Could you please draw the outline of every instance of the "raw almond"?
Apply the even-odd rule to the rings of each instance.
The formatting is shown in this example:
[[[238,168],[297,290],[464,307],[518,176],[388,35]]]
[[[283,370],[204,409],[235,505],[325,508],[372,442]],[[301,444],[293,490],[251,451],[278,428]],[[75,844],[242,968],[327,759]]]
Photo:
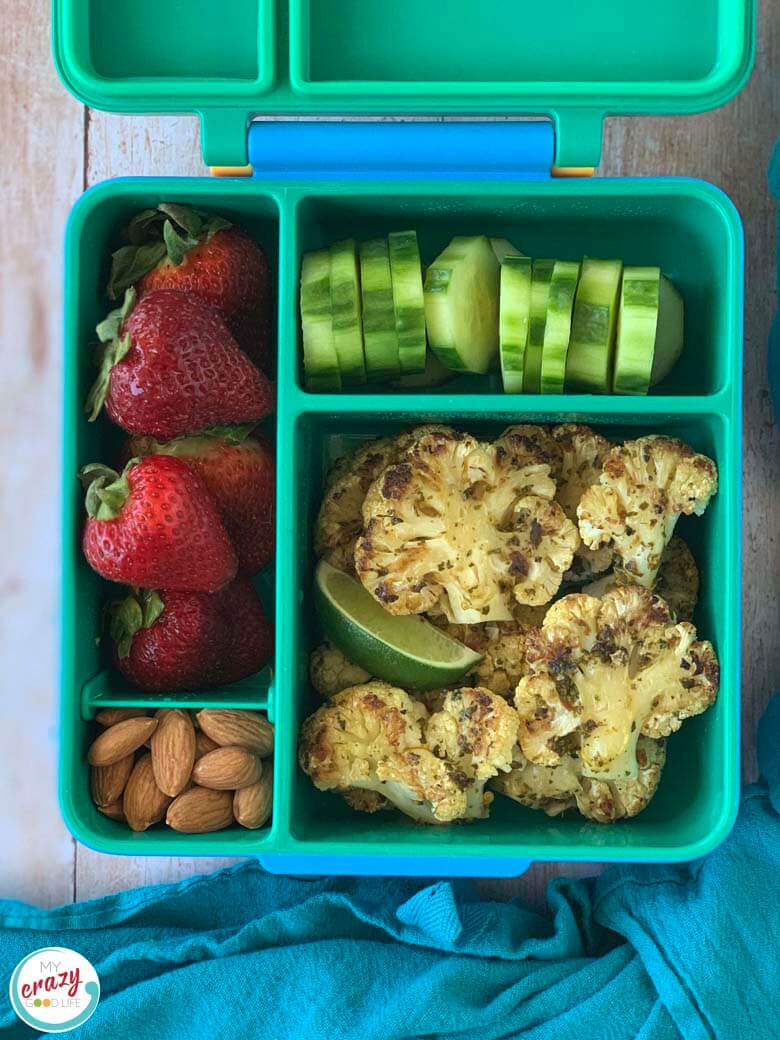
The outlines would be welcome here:
[[[93,800],[97,806],[103,807],[119,801],[125,788],[128,779],[132,771],[134,762],[134,754],[132,753],[111,764],[104,766],[92,766],[90,773],[90,787]]]
[[[197,760],[207,753],[216,749],[219,745],[199,729],[196,733],[195,758]]]
[[[175,797],[182,792],[189,780],[195,759],[195,732],[191,718],[187,712],[179,709],[161,709],[155,714],[159,724],[151,739],[151,757],[155,780],[160,790],[171,797]]]
[[[104,806],[97,806],[100,812],[107,817],[113,820],[121,822],[126,822],[126,818],[124,812],[122,799],[118,801]]]
[[[163,818],[172,799],[160,790],[155,780],[152,765],[151,754],[145,753],[136,762],[125,789],[123,797],[123,809],[129,826],[135,831],[143,831]]]
[[[274,728],[263,716],[256,712],[247,710],[215,709],[202,709],[197,716],[200,728],[220,746],[238,746],[246,749],[263,758],[270,756],[273,752]]]
[[[144,717],[148,715],[148,710],[141,708],[127,708],[116,707],[103,709],[96,714],[95,719],[99,724],[105,727],[110,727],[121,721],[131,718],[138,717]]]
[[[258,782],[263,774],[262,760],[243,747],[220,747],[206,754],[196,762],[192,772],[193,783],[215,790],[236,790]]]
[[[267,760],[263,766],[263,775],[257,783],[235,791],[233,802],[233,814],[237,822],[242,826],[249,829],[257,829],[263,827],[270,818],[272,809],[273,779],[273,760]]]
[[[171,803],[166,816],[166,823],[175,830],[185,833],[205,833],[222,829],[231,825],[233,818],[232,806],[233,798],[229,791],[215,790],[199,786],[193,786],[181,794]]]
[[[157,719],[145,717],[132,717],[119,722],[104,730],[95,740],[89,750],[88,761],[90,765],[105,766],[116,762],[137,750],[148,739],[158,726]]]

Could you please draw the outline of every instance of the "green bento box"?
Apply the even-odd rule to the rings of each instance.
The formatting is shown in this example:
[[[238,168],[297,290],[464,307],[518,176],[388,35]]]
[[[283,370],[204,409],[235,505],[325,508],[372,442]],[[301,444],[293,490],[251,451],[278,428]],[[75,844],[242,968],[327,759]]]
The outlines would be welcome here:
[[[512,875],[528,860],[675,861],[701,856],[726,836],[736,812],[739,776],[740,517],[743,254],[741,222],[730,200],[706,182],[679,178],[551,179],[550,165],[587,166],[597,161],[604,112],[691,111],[723,102],[740,87],[750,68],[755,28],[752,0],[663,0],[639,13],[614,0],[602,0],[595,14],[577,0],[525,8],[505,0],[487,5],[458,0],[432,14],[435,4],[340,0],[201,0],[180,26],[181,5],[173,0],[55,0],[53,48],[69,89],[89,103],[122,111],[198,110],[202,115],[208,160],[226,166],[247,160],[247,117],[256,111],[303,115],[370,112],[545,113],[553,116],[557,136],[532,131],[515,155],[496,156],[496,142],[520,141],[534,123],[475,124],[482,150],[442,169],[431,157],[468,141],[470,124],[448,138],[445,123],[365,125],[342,133],[342,124],[253,124],[249,137],[255,177],[130,178],[99,184],[76,202],[66,238],[62,651],[60,802],[70,829],[84,844],[109,853],[177,855],[259,855],[270,870]],[[720,491],[702,518],[682,519],[678,530],[691,546],[703,577],[695,623],[720,656],[721,688],[717,704],[669,740],[667,767],[657,796],[639,817],[605,827],[576,818],[551,818],[500,798],[493,803],[490,819],[474,826],[425,828],[387,813],[359,817],[332,795],[318,792],[296,766],[298,724],[316,703],[307,677],[308,655],[319,635],[312,603],[312,526],[329,462],[362,441],[431,418],[489,436],[511,422],[587,422],[608,436],[660,432],[677,436],[717,461]],[[105,418],[88,425],[82,407],[92,376],[90,342],[107,305],[102,292],[115,233],[135,211],[165,201],[190,203],[243,224],[278,268],[277,560],[258,585],[277,625],[274,667],[231,688],[192,695],[149,696],[132,691],[105,665],[97,642],[109,586],[90,571],[79,550],[83,495],[74,474],[84,462],[114,460],[122,434]],[[678,365],[651,396],[504,395],[498,376],[462,377],[434,391],[308,394],[301,381],[298,288],[302,253],[348,237],[364,238],[405,227],[416,227],[424,262],[433,259],[453,234],[506,236],[532,255],[621,257],[625,263],[659,265],[677,285],[686,303],[686,348]],[[101,705],[244,706],[267,710],[276,727],[274,813],[269,827],[190,836],[156,828],[137,834],[100,815],[88,796],[88,720]],[[384,174],[383,159],[416,143],[421,151]],[[528,173],[528,149],[542,140],[550,146]],[[149,37],[147,14],[169,45]]]

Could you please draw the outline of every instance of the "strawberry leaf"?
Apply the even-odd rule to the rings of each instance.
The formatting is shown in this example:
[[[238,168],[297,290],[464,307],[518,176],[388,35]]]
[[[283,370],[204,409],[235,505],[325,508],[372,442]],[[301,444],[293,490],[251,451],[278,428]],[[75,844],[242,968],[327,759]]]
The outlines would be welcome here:
[[[136,298],[135,288],[127,288],[121,307],[114,310],[97,326],[96,331],[102,346],[97,348],[96,363],[100,371],[87,396],[85,407],[90,422],[96,420],[104,404],[110,388],[110,377],[114,366],[125,357],[133,344],[129,333],[122,335],[122,327],[135,306]]]
[[[205,222],[203,229],[207,241],[209,241],[218,231],[230,229],[233,225],[223,217],[216,215],[210,215]]]
[[[121,247],[112,254],[112,262],[107,291],[108,297],[113,300],[118,299],[122,292],[139,281],[145,275],[156,267],[166,257],[166,246],[164,241],[156,240],[137,245],[133,244]]]
[[[198,245],[199,239],[186,233],[182,234],[171,221],[166,220],[163,229],[164,244],[168,259],[175,266],[181,265],[190,249]]]
[[[165,215],[169,220],[183,236],[198,240],[203,232],[203,220],[197,211],[193,208],[173,203],[162,203],[158,208],[159,212]]]
[[[159,241],[160,237],[159,228],[165,219],[163,214],[157,209],[149,209],[136,214],[129,223],[125,233],[130,244],[136,246],[155,241]]]
[[[78,476],[86,490],[85,504],[88,515],[92,518],[100,520],[112,520],[117,518],[124,507],[130,492],[127,474],[137,460],[131,460],[121,475],[99,463],[87,465],[80,470]]]

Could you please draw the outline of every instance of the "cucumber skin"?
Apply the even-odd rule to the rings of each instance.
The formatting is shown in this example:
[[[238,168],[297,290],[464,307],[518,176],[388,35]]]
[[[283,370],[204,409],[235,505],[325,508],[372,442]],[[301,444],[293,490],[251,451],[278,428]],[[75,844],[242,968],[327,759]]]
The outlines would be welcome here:
[[[351,240],[334,243],[330,250],[331,264],[331,281],[330,288],[333,337],[342,381],[345,386],[366,384],[366,376],[362,324],[361,301],[355,242]],[[352,265],[349,271],[341,272],[342,266]],[[334,278],[334,270],[340,273],[338,282]]]
[[[572,316],[580,273],[580,263],[556,262],[550,284],[540,372],[540,389],[542,393],[562,393],[564,389],[567,356],[571,334]],[[553,335],[557,336],[557,342],[550,342]]]
[[[618,316],[623,267],[621,261],[603,261],[584,258],[579,290],[575,300],[565,378],[565,388],[569,391],[591,393],[608,393],[612,390],[613,369],[615,350],[615,332]],[[603,367],[594,377],[594,365],[583,364],[583,354],[586,361],[603,360]],[[599,359],[595,356],[600,344],[607,344]],[[608,295],[610,303],[604,302]]]
[[[530,320],[530,303],[532,276],[532,261],[515,253],[507,255],[502,263],[500,276],[499,349],[503,388],[506,393],[522,393],[524,386],[525,355],[528,339]],[[518,319],[514,313],[509,320],[506,309],[512,306],[509,302],[509,294],[523,294],[524,300],[518,301],[524,315]],[[490,240],[496,253],[496,240]]]
[[[415,231],[391,233],[388,237],[388,246],[393,292],[394,309],[400,369],[402,374],[422,373],[425,369],[426,355],[426,332],[422,273],[419,249]],[[409,284],[405,286],[407,296],[419,296],[418,305],[414,303],[399,303],[396,290],[396,283],[406,265],[409,270]],[[410,281],[415,278],[413,286]]]
[[[341,389],[341,380],[332,332],[330,281],[330,255],[326,249],[303,256],[301,272],[300,303],[303,350],[304,384],[309,391],[335,391]],[[312,360],[316,363],[312,369]]]
[[[619,306],[618,331],[612,387],[613,394],[643,396],[648,394],[654,355],[660,304],[660,281],[662,276],[659,268],[627,268],[624,272]],[[627,304],[632,310],[630,317],[630,330],[626,328],[625,308]]]
[[[363,313],[363,325],[367,378],[369,382],[382,382],[394,379],[400,374],[400,367],[392,290],[392,282],[387,244],[384,239],[374,239],[360,245],[360,264]],[[378,288],[372,287],[376,281],[381,283]]]
[[[542,351],[549,293],[549,287],[555,260],[534,260],[532,270],[531,307],[529,321],[529,331],[524,370],[524,393],[540,393]]]

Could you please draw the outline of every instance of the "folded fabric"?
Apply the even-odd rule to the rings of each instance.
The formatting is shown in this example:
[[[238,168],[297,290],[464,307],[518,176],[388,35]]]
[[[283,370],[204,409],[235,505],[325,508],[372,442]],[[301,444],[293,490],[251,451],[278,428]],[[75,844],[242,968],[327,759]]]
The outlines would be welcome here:
[[[6,988],[13,967],[26,953],[49,944],[73,947],[93,962],[101,978],[101,999],[95,1015],[78,1029],[79,1040],[144,1040],[260,1037],[266,1040],[390,1040],[425,1038],[468,1040],[680,1040],[775,1040],[780,1032],[780,699],[774,698],[758,734],[762,780],[744,791],[738,822],[727,842],[705,859],[683,866],[616,866],[592,881],[557,879],[548,886],[549,917],[532,912],[521,904],[484,901],[467,882],[345,879],[303,880],[266,875],[254,862],[175,885],[146,888],[87,903],[44,912],[12,901],[0,902],[0,967]],[[7,1002],[0,1006],[0,1038],[39,1035],[19,1022]]]

